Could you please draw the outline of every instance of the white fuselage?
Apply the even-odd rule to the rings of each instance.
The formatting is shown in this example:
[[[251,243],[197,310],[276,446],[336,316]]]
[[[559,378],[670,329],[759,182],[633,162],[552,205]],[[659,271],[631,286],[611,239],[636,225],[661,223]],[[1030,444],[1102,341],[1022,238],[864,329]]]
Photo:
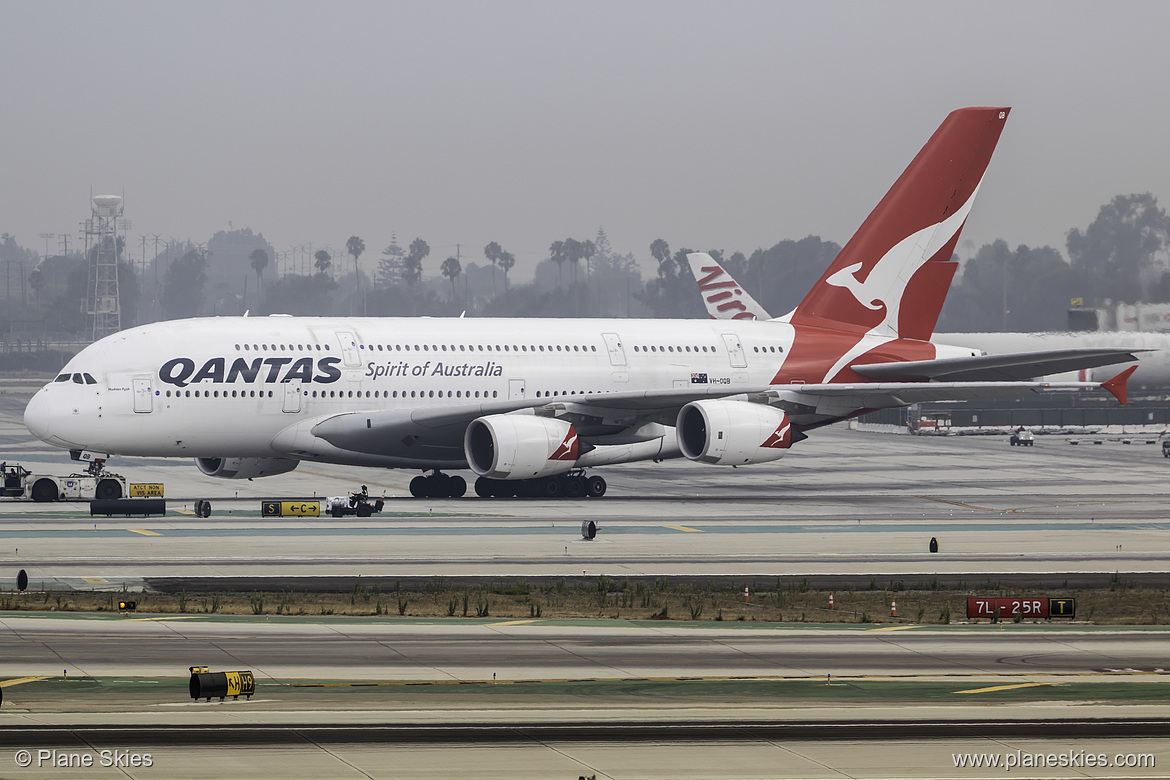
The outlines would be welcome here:
[[[736,386],[767,386],[790,350],[794,329],[783,323],[696,320],[301,318],[277,316],[258,318],[213,318],[157,323],[121,332],[83,349],[30,403],[25,420],[34,434],[61,447],[124,455],[199,457],[289,457],[289,437],[323,419],[346,412],[400,409],[404,412],[519,399],[570,401],[576,396],[689,387],[700,382],[733,391]],[[330,453],[329,460],[370,465],[406,465],[398,458]],[[74,379],[89,374],[92,384]]]

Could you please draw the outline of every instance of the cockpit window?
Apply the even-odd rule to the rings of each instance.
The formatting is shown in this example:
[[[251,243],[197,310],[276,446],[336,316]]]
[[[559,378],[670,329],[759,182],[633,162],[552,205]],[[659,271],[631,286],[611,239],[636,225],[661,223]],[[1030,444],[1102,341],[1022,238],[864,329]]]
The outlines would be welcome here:
[[[79,384],[83,384],[84,380],[82,374],[78,373],[74,373],[72,377],[73,382]]]
[[[58,383],[70,381],[73,375],[69,374],[61,374],[55,378],[54,382]]]
[[[86,384],[91,385],[97,384],[96,379],[92,375],[88,373],[84,373],[83,376]]]

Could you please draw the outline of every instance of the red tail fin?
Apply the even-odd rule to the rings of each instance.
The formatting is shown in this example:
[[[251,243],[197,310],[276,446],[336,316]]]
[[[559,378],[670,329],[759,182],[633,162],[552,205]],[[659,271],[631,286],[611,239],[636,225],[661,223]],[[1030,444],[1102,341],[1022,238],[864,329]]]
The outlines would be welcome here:
[[[792,323],[926,340],[931,336],[957,265],[950,259],[1010,108],[960,108],[948,116],[793,313]]]

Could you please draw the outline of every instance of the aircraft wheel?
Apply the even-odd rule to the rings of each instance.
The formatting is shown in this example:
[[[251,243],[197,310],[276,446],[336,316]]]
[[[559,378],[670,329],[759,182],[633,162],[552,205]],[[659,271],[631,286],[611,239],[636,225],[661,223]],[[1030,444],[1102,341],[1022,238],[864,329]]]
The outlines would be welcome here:
[[[202,518],[209,518],[211,514],[212,507],[210,501],[204,500],[202,506]]]
[[[102,500],[117,499],[122,498],[122,490],[121,485],[116,479],[101,479],[97,484],[95,492],[95,497]]]
[[[474,484],[474,489],[477,495],[482,498],[489,498],[495,496],[494,481],[486,477],[479,477]]]
[[[578,498],[585,494],[586,486],[586,480],[580,476],[571,476],[564,479],[562,487],[562,493],[565,498]]]
[[[429,497],[429,485],[425,477],[419,476],[411,480],[409,488],[412,496],[418,498],[424,498]]]
[[[447,495],[452,498],[461,498],[466,494],[467,486],[466,480],[460,476],[451,476],[447,484]]]
[[[555,498],[560,496],[562,492],[562,483],[559,477],[555,476],[550,476],[535,481],[533,496],[541,498]]]
[[[588,497],[595,498],[604,496],[607,489],[607,483],[601,476],[590,476],[586,481],[586,494]]]
[[[31,494],[31,498],[36,502],[48,502],[57,501],[59,497],[57,486],[51,479],[43,478],[35,482],[32,487]]]

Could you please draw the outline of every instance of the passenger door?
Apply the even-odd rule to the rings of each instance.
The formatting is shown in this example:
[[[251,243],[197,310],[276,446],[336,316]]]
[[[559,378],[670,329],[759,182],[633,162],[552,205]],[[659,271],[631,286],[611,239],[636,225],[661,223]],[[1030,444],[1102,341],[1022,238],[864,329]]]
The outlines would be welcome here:
[[[300,381],[289,382],[285,385],[282,409],[283,413],[299,413],[301,408],[302,386]]]
[[[738,335],[733,333],[724,333],[722,338],[727,349],[731,368],[747,368],[746,355]]]
[[[148,377],[136,377],[132,379],[133,397],[133,409],[135,413],[150,413],[153,409],[153,393],[151,379]]]
[[[336,331],[342,353],[344,366],[349,367],[357,367],[361,365],[361,360],[355,335],[351,332],[347,331]]]

